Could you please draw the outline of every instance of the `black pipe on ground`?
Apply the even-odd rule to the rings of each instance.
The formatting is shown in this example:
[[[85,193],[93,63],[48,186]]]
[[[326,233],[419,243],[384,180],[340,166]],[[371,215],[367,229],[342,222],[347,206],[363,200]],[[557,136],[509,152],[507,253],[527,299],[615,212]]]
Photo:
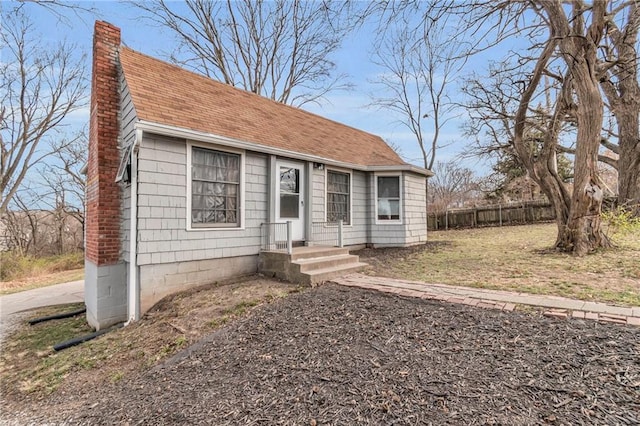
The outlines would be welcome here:
[[[65,313],[57,314],[34,319],[28,321],[29,324],[32,325],[39,323],[48,321],[73,317],[85,313],[86,311],[86,307],[77,310]]]
[[[111,331],[115,330],[122,327],[125,323],[120,323],[107,329],[100,330],[93,333],[76,338],[71,339],[57,344],[53,346],[54,351],[60,351],[96,338]]]

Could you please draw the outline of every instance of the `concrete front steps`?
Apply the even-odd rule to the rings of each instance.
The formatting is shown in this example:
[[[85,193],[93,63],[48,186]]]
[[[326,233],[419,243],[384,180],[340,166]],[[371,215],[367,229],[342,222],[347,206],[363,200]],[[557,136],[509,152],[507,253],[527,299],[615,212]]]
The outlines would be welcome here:
[[[350,273],[359,271],[368,265],[359,261],[359,256],[351,255],[348,248],[324,247],[294,247],[291,256],[284,251],[262,251],[259,256],[259,272],[267,276],[273,276],[291,282],[315,286],[321,283]]]

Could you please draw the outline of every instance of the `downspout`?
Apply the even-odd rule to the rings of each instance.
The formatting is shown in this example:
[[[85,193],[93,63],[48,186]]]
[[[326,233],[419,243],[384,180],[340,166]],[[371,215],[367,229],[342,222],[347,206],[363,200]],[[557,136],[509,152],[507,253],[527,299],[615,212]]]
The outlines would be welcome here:
[[[137,195],[138,191],[137,166],[137,157],[139,148],[142,138],[143,131],[136,128],[136,137],[131,152],[131,170],[130,199],[130,214],[129,259],[128,282],[128,318],[127,325],[140,319],[140,293],[138,276],[137,257]]]

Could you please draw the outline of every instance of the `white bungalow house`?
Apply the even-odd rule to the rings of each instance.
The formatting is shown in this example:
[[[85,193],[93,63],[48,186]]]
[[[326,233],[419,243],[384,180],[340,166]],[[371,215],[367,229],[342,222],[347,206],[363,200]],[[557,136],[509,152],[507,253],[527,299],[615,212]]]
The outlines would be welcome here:
[[[87,169],[86,258],[85,296],[89,323],[99,329],[121,321],[135,320],[163,297],[186,288],[260,270],[294,280],[305,270],[316,270],[315,281],[327,278],[322,273],[358,267],[357,258],[347,255],[350,247],[409,246],[427,241],[425,185],[430,171],[405,163],[381,138],[310,113],[240,90],[121,46],[119,29],[105,22],[95,22],[89,152]],[[344,251],[324,252],[319,255],[333,260],[330,265],[316,263],[308,258],[328,246],[344,246]],[[281,262],[264,253],[283,253],[289,257]]]

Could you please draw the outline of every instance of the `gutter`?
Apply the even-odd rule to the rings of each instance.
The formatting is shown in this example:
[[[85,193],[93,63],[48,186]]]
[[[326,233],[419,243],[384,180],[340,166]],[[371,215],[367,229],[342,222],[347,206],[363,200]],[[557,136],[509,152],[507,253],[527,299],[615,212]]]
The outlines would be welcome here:
[[[136,128],[135,133],[135,138],[131,152],[131,161],[130,206],[130,232],[129,241],[130,245],[129,249],[128,292],[128,318],[127,325],[134,321],[140,320],[140,293],[138,276],[137,257],[137,203],[138,188],[137,157],[143,133],[141,129]]]
[[[136,126],[137,129],[152,133],[186,139],[223,145],[246,150],[282,156],[310,162],[321,163],[332,166],[368,172],[401,171],[406,171],[420,174],[426,177],[430,177],[434,175],[431,171],[420,167],[409,164],[391,165],[361,165],[338,161],[322,157],[279,148],[271,147],[213,134],[146,121],[139,121]]]

